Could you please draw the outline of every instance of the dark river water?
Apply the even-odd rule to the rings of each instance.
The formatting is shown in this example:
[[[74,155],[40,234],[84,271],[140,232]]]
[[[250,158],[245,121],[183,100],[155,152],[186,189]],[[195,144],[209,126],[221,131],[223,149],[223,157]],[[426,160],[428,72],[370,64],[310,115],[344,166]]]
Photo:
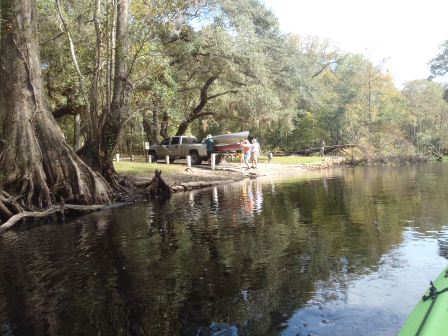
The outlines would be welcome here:
[[[176,195],[166,204],[142,204],[97,213],[60,224],[47,224],[8,232],[0,237],[0,335],[332,335],[395,335],[428,284],[447,264],[448,242],[448,163],[394,168],[346,168],[317,172],[310,177],[285,180],[248,180],[241,183]]]

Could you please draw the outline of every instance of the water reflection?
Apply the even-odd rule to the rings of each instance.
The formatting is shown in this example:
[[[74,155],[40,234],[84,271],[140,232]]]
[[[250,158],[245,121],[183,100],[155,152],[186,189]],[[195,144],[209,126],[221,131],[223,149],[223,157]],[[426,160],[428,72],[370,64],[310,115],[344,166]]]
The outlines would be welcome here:
[[[0,334],[27,335],[89,335],[93,334],[120,335],[360,335],[390,335],[395,333],[427,284],[443,268],[448,238],[446,202],[448,198],[448,170],[444,164],[394,169],[347,169],[316,173],[315,178],[279,181],[246,180],[242,183],[177,195],[168,203],[141,205],[94,214],[63,225],[38,226],[30,230],[9,232],[0,237]]]

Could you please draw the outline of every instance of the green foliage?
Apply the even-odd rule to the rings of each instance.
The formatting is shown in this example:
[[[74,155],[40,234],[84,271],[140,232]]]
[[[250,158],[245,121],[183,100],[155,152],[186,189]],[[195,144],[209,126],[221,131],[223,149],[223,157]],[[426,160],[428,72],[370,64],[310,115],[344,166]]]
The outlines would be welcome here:
[[[430,67],[430,69],[432,77],[438,77],[446,75],[448,72],[448,40],[442,44],[440,48],[440,52],[435,58],[431,60]]]
[[[411,82],[400,92],[395,88],[389,75],[378,65],[373,64],[361,55],[342,53],[328,41],[280,32],[278,19],[258,0],[218,0],[204,1],[184,0],[152,1],[136,0],[132,2],[129,32],[129,70],[132,87],[131,110],[120,139],[119,151],[139,151],[144,140],[142,124],[144,119],[155,127],[154,116],[168,115],[167,132],[172,135],[201,103],[207,81],[212,81],[205,91],[207,100],[199,109],[203,115],[190,123],[187,132],[200,138],[208,133],[247,130],[261,140],[264,147],[291,150],[318,146],[323,139],[328,144],[357,143],[362,150],[352,155],[373,157],[401,153],[422,153],[433,147],[442,152],[447,150],[447,107],[443,99],[445,93],[442,85],[426,81]],[[78,75],[71,57],[67,36],[61,32],[61,24],[54,1],[38,0],[43,71],[51,109],[69,104],[82,106],[86,103],[80,93]],[[72,37],[79,66],[87,88],[92,85],[92,74],[95,67],[95,29],[92,19],[95,7],[92,0],[62,1],[63,13]],[[107,84],[106,69],[113,65],[110,59],[111,37],[114,11],[110,0],[103,0],[100,13],[102,63],[99,93],[104,106],[111,88]],[[448,71],[448,41],[442,45],[440,54],[432,60],[431,69],[433,76],[444,76]],[[59,122],[69,140],[73,135],[73,119],[69,116]],[[82,114],[83,122],[89,117]]]
[[[444,99],[444,89],[442,85],[437,83],[426,80],[408,82],[403,91],[407,106],[407,118],[403,120],[404,126],[408,129],[409,136],[412,141],[418,150],[422,151],[426,150],[430,147],[435,147],[441,153],[447,151],[448,113],[448,104]]]

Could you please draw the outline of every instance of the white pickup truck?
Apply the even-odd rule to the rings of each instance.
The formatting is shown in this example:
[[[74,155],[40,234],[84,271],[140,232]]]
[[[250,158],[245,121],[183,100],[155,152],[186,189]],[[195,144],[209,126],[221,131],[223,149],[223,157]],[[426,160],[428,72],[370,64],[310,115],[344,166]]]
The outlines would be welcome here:
[[[208,159],[207,154],[207,147],[205,140],[200,144],[195,136],[173,136],[164,139],[160,145],[154,145],[149,148],[149,155],[151,155],[151,162],[157,162],[158,159],[164,159],[167,154],[170,158],[170,162],[173,162],[175,159],[184,158],[189,155],[193,165],[198,165]],[[217,165],[221,162],[223,155],[230,153],[235,153],[241,150],[240,143],[242,139],[247,139],[249,135],[249,131],[243,131],[236,133],[229,133],[212,136],[214,143],[213,152],[217,154],[216,159]]]
[[[167,154],[170,158],[170,162],[172,162],[176,159],[186,158],[189,154],[191,157],[192,164],[197,165],[201,164],[203,161],[207,160],[207,149],[205,143],[199,143],[196,137],[192,136],[175,136],[166,138],[162,141],[160,145],[154,145],[150,146],[149,150],[149,154],[151,157],[151,162],[157,162],[158,159],[164,159]]]

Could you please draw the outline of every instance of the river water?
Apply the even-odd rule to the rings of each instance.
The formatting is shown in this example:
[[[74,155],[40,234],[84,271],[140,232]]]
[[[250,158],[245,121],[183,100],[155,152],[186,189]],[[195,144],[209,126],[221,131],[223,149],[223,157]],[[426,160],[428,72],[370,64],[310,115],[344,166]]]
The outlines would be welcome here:
[[[143,204],[100,212],[61,224],[49,224],[11,231],[0,237],[0,335],[318,335],[395,335],[429,283],[447,264],[448,240],[448,164],[429,164],[419,166],[392,168],[345,168],[316,172],[311,177],[280,180],[254,180],[175,196],[165,204]]]

